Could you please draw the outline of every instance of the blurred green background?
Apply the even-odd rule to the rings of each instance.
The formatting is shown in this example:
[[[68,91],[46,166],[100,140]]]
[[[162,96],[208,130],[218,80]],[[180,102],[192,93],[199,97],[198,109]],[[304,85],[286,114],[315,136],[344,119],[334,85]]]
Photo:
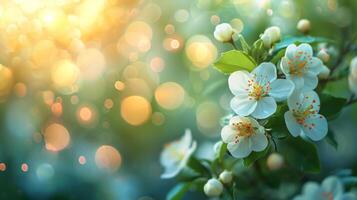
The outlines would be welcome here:
[[[356,1],[312,0],[183,0],[179,1],[95,0],[2,0],[0,6],[0,186],[0,199],[163,199],[175,180],[159,180],[162,169],[159,163],[159,156],[164,144],[180,137],[186,128],[190,128],[199,145],[197,153],[201,157],[210,157],[213,144],[220,139],[220,118],[230,112],[229,103],[231,96],[226,83],[227,77],[214,70],[211,65],[221,52],[233,48],[228,44],[221,44],[212,37],[215,25],[225,22],[229,23],[252,44],[266,28],[273,25],[280,26],[283,36],[298,35],[296,24],[300,18],[310,19],[312,26],[311,35],[329,38],[336,41],[335,45],[327,47],[333,59],[338,55],[339,47],[356,34]],[[357,106],[350,106],[330,125],[335,131],[338,144],[337,151],[325,141],[318,142],[323,172],[311,177],[318,179],[339,168],[357,168],[356,151]],[[348,97],[349,93],[346,79],[328,86],[328,92],[336,96]],[[350,52],[343,62],[347,67],[350,59],[357,52]],[[206,199],[198,194],[190,193],[188,199]]]

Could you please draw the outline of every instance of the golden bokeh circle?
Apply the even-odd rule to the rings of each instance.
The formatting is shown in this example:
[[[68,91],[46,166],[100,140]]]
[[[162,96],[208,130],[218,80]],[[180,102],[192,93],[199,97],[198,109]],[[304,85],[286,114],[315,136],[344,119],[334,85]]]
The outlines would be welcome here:
[[[173,82],[167,82],[162,84],[156,89],[155,94],[155,98],[158,104],[162,107],[169,110],[173,110],[181,106],[184,100],[185,95],[185,91],[182,86],[177,83]]]
[[[143,124],[150,118],[152,111],[151,105],[148,100],[143,97],[139,96],[129,96],[122,100],[121,105],[121,110],[120,108],[121,115],[124,120],[131,125],[136,126]]]

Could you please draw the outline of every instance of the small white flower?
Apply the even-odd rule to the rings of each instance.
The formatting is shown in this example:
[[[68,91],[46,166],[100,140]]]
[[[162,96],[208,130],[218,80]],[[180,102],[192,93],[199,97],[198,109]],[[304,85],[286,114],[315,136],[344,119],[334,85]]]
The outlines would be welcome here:
[[[280,28],[276,26],[273,26],[268,28],[264,31],[263,35],[266,35],[270,37],[271,41],[272,44],[280,40],[281,37]]]
[[[281,154],[275,153],[271,153],[273,154],[270,154],[267,160],[267,165],[270,170],[277,170],[281,168],[284,164],[284,159]]]
[[[330,56],[325,49],[322,49],[318,52],[317,57],[325,63],[326,63],[330,60]]]
[[[237,114],[241,116],[245,116],[252,115],[254,118],[261,119],[267,118],[275,112],[277,107],[276,101],[280,101],[284,100],[292,93],[294,89],[294,85],[291,81],[283,79],[277,79],[277,71],[275,65],[271,63],[262,63],[257,67],[250,73],[246,71],[237,71],[231,74],[228,80],[230,90],[235,96],[231,101],[231,107]]]
[[[302,192],[302,194],[295,197],[294,200],[355,200],[357,197],[352,193],[346,193],[345,194],[343,185],[340,179],[339,179],[335,176],[331,176],[324,179],[321,185],[315,182],[309,182],[305,183]]]
[[[227,146],[228,151],[236,158],[242,158],[246,157],[253,151],[258,152],[262,151],[267,147],[268,143],[267,137],[265,135],[265,131],[264,127],[259,124],[255,119],[247,117],[235,116],[231,118],[231,119],[228,125],[227,125],[222,128],[221,135],[223,142],[228,143]]]
[[[161,154],[160,159],[161,164],[164,166],[165,170],[163,174],[162,173],[161,178],[171,178],[177,175],[186,165],[190,157],[195,150],[196,148],[196,142],[192,141],[192,137],[191,132],[188,128],[185,132],[184,136],[179,140],[167,144]]]
[[[300,32],[305,33],[309,32],[311,28],[311,24],[309,20],[305,19],[301,19],[297,24],[297,28]]]
[[[214,36],[218,41],[223,42],[228,42],[232,40],[232,35],[234,34],[234,30],[230,24],[226,23],[221,23],[223,24],[220,24],[215,27]]]
[[[287,79],[289,79],[293,81],[297,90],[301,89],[304,91],[312,90],[316,88],[318,81],[317,75],[323,70],[323,64],[321,60],[316,57],[313,57],[313,50],[309,44],[304,43],[297,46],[294,44],[289,45],[286,50],[285,55],[281,61],[281,68]]]
[[[204,193],[209,197],[216,197],[221,195],[223,191],[223,187],[222,183],[218,180],[214,178],[210,178],[204,186]]]
[[[222,183],[227,184],[231,183],[233,178],[233,173],[230,171],[225,170],[219,175],[219,179]]]
[[[318,96],[316,92],[312,91],[306,92],[296,92],[288,99],[288,103],[289,111],[286,112],[284,116],[286,125],[288,129],[292,136],[296,137],[300,135],[304,135],[310,138],[311,140],[316,141],[320,140],[326,136],[328,130],[328,126],[327,121],[325,117],[319,114],[320,106],[320,101]]]

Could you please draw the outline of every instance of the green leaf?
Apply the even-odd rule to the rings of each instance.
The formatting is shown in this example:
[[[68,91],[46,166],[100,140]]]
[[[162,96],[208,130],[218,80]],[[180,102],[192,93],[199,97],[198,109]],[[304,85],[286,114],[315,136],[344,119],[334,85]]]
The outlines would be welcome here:
[[[338,144],[335,138],[335,134],[334,134],[333,130],[331,130],[330,126],[326,137],[325,138],[327,142],[331,145],[337,150]]]
[[[320,114],[321,114],[327,118],[329,120],[336,118],[339,114],[342,109],[346,103],[346,99],[332,96],[327,94],[320,94],[320,101],[321,105]]]
[[[248,55],[242,51],[232,50],[221,54],[221,55],[217,62],[214,63],[214,67],[221,72],[227,74],[240,70],[244,70],[251,71],[256,67],[256,64],[254,60]]]
[[[175,177],[177,181],[191,181],[195,179],[200,176],[202,175],[200,174],[202,173],[198,172],[190,167],[186,167],[188,166],[185,167],[178,173],[176,177]]]
[[[287,104],[281,104],[279,105],[278,105],[276,113],[271,117],[265,127],[268,128],[272,129],[272,134],[273,138],[275,138],[280,139],[285,138],[289,135],[289,131],[287,129],[285,122],[284,115],[288,108]]]
[[[244,166],[248,167],[249,166],[253,163],[259,159],[263,157],[268,153],[270,148],[270,144],[268,144],[268,146],[262,151],[258,152],[254,152],[254,151],[247,157],[243,159],[243,162]]]
[[[220,162],[222,162],[225,154],[227,150],[227,143],[223,143],[222,141],[221,145],[220,145],[216,155],[216,159]]]
[[[284,156],[284,157],[291,166],[292,167],[296,168],[299,170],[307,172],[311,172],[316,173],[320,171],[320,163],[318,153],[316,148],[314,144],[301,138],[302,137],[293,138],[295,137],[290,137],[285,140],[281,142],[279,147],[280,151]]]
[[[205,174],[210,173],[208,169],[196,158],[192,156],[191,156],[187,164],[187,166],[196,172],[201,174]]]
[[[311,44],[312,43],[329,42],[333,42],[329,39],[321,37],[303,36],[299,36],[297,37],[287,37],[283,39],[278,43],[275,44],[273,52],[276,52],[284,48],[285,48],[291,44],[309,43]]]
[[[190,182],[186,182],[184,183],[180,183],[173,187],[169,192],[166,197],[167,200],[181,200],[190,188],[191,187],[191,183]]]

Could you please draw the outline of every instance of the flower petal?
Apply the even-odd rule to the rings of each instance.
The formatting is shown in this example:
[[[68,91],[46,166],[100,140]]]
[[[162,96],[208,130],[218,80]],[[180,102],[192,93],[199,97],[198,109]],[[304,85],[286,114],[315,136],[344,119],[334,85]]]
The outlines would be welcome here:
[[[180,166],[178,165],[173,165],[169,167],[165,167],[165,170],[163,174],[162,173],[160,177],[163,179],[167,179],[175,177],[181,170]]]
[[[293,75],[289,76],[291,75],[287,76],[286,78],[290,80],[294,83],[296,91],[297,90],[298,90],[304,87],[304,78],[299,76]]]
[[[228,143],[227,148],[232,155],[233,157],[238,158],[242,158],[246,157],[250,154],[252,150],[250,149],[249,140],[246,138],[242,137],[239,141],[238,143]]]
[[[308,66],[308,71],[316,75],[318,75],[321,71],[322,73],[322,71],[324,67],[323,62],[319,59],[315,57],[313,57],[310,62],[309,61],[307,68]]]
[[[322,200],[323,194],[323,190],[321,188],[317,183],[313,182],[308,182],[304,185],[303,189],[303,193],[306,199],[317,200]]]
[[[343,185],[339,179],[335,176],[330,176],[326,178],[325,178],[322,183],[321,186],[325,193],[326,192],[330,192],[332,193],[334,197],[340,195],[342,195],[344,191]]]
[[[303,130],[305,135],[314,141],[318,141],[322,139],[327,135],[328,129],[328,125],[327,121],[325,117],[319,114],[316,114],[305,120],[306,126],[304,126]]]
[[[190,129],[186,129],[185,132],[185,133],[181,138],[179,141],[180,143],[180,148],[188,149],[190,146],[192,142],[192,135]]]
[[[233,142],[236,135],[237,135],[237,131],[233,129],[232,128],[230,125],[227,125],[223,127],[221,131],[221,137],[223,142],[228,143]]]
[[[297,50],[297,46],[295,44],[291,44],[286,48],[285,55],[286,57],[290,59],[294,59],[295,54]]]
[[[253,99],[251,100],[248,98],[243,98],[235,97],[231,100],[230,104],[233,111],[239,115],[244,116],[250,115],[255,109],[257,106],[257,101]]]
[[[252,71],[252,74],[255,75],[255,78],[258,83],[263,86],[270,82],[274,81],[277,77],[277,71],[275,65],[272,63],[266,62],[264,62],[262,63]]]
[[[294,89],[294,84],[291,82],[293,81],[282,79],[278,79],[274,81],[270,84],[271,89],[269,93],[269,96],[273,97],[276,101],[282,101],[286,99],[287,99],[287,97],[291,95]]]
[[[263,134],[257,133],[253,135],[249,138],[251,141],[251,147],[252,151],[254,151],[258,152],[262,151],[267,147],[268,143],[267,137]]]
[[[247,94],[249,89],[248,82],[251,78],[249,72],[245,71],[236,71],[229,76],[228,81],[229,88],[232,93],[236,96]]]
[[[316,75],[311,72],[306,72],[308,73],[305,73],[303,77],[304,81],[303,91],[308,91],[312,90],[316,88],[318,84],[318,79]]]
[[[273,97],[264,97],[264,98],[258,101],[257,104],[257,105],[254,111],[251,115],[255,118],[260,119],[264,119],[270,116],[276,112],[277,106],[277,105]]]
[[[287,75],[290,73],[290,68],[289,63],[288,65],[289,59],[287,57],[283,57],[281,60],[280,65],[280,67],[284,74]]]
[[[308,56],[312,57],[313,53],[312,47],[308,44],[307,43],[304,43],[300,44],[297,48],[297,52],[302,52],[307,56]]]
[[[314,91],[310,90],[312,91],[303,92],[301,95],[303,96],[300,99],[300,103],[302,104],[301,109],[304,110],[305,110],[311,106],[312,106],[313,110],[317,113],[319,112],[320,108],[320,100],[318,94]]]
[[[292,136],[296,137],[300,135],[302,133],[302,129],[300,125],[297,123],[292,111],[287,111],[284,115],[285,122],[288,129]]]

